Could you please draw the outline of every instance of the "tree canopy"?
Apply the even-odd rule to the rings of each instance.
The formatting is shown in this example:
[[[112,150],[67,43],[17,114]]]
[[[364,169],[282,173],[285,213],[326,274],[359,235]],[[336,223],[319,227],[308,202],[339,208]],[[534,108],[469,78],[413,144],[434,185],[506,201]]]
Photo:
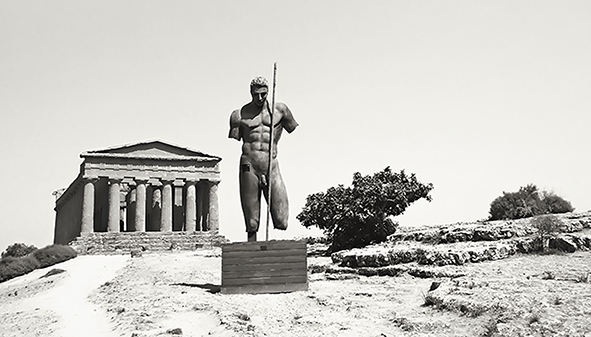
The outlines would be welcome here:
[[[296,216],[304,227],[317,227],[321,229],[331,243],[331,251],[360,247],[386,240],[387,236],[395,232],[397,225],[389,217],[402,214],[410,204],[422,198],[431,201],[429,193],[433,188],[432,184],[424,184],[418,181],[414,173],[409,175],[402,170],[399,174],[392,172],[389,166],[374,174],[365,176],[358,172],[354,173],[351,187],[341,185],[331,187],[325,192],[320,192],[309,195],[301,212]]]

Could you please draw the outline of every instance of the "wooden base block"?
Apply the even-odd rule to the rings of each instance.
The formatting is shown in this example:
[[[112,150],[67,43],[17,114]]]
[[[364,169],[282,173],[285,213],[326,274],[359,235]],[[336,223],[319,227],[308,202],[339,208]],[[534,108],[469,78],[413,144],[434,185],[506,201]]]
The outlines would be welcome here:
[[[265,293],[278,293],[308,290],[307,269],[307,250],[306,241],[282,240],[276,241],[242,242],[222,245],[222,279],[221,294],[229,294],[248,293],[252,294]]]

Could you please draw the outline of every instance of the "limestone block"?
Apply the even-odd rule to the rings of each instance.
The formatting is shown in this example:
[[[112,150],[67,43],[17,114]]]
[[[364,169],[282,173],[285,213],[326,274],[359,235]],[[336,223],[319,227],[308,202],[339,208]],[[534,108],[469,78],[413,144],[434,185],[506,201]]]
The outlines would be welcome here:
[[[552,238],[549,241],[549,247],[552,248],[567,252],[572,253],[576,251],[578,247],[576,243],[574,238],[569,236],[560,236],[562,237]]]

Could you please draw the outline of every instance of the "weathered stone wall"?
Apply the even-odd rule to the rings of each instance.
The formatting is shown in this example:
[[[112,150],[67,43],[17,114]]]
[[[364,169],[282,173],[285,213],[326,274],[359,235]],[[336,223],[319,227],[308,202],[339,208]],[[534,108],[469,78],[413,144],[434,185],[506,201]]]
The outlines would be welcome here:
[[[218,247],[225,243],[230,242],[225,237],[214,232],[110,232],[102,233],[89,233],[83,234],[70,243],[70,246],[76,250],[79,254],[128,254],[132,251],[137,250],[148,252],[154,251],[210,249],[214,247]]]
[[[83,187],[78,177],[61,196],[60,202],[55,205],[56,214],[54,230],[54,238],[53,243],[58,244],[66,244],[72,240],[80,234],[80,229]]]

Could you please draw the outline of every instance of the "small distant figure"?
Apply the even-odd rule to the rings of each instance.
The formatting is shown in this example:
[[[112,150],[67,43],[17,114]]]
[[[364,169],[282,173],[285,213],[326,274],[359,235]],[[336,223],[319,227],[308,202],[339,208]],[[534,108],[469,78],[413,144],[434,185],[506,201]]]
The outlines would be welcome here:
[[[239,172],[240,196],[246,227],[248,241],[256,241],[259,227],[261,191],[268,201],[268,186],[271,181],[271,216],[275,229],[287,230],[289,212],[287,191],[281,174],[277,158],[277,145],[284,129],[289,133],[293,132],[298,125],[287,105],[280,102],[275,103],[273,114],[273,126],[271,126],[271,108],[267,99],[269,88],[267,80],[262,77],[255,77],[250,84],[250,92],[252,100],[241,108],[233,111],[230,118],[230,125],[229,138],[243,141]],[[272,169],[269,178],[268,173],[271,132],[273,132],[272,161]]]

